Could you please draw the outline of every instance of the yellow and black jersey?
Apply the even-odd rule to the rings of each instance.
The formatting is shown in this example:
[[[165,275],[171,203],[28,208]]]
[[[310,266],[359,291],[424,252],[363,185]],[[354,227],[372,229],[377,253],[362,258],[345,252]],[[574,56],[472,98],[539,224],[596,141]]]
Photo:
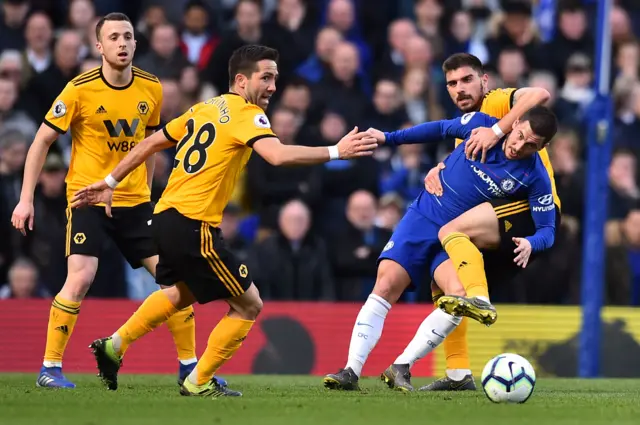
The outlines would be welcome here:
[[[146,129],[157,129],[160,125],[160,112],[162,100],[162,89],[159,80],[153,75],[134,67],[132,80],[128,85],[120,87],[111,86],[104,78],[101,67],[83,73],[68,83],[55,101],[43,122],[59,133],[64,134],[71,128],[72,144],[71,160],[68,174],[66,178],[68,199],[78,190],[104,178],[127,154],[135,145],[144,139]],[[131,173],[120,183],[113,196],[113,207],[133,206],[150,201],[150,190],[147,183],[146,166],[143,164]]]
[[[487,93],[484,98],[481,107],[479,111],[491,116],[501,119],[510,111],[514,103],[514,97],[517,89],[513,88],[503,88],[493,90]],[[556,186],[554,177],[554,173],[547,149],[545,148],[538,152],[539,155],[551,180],[552,190],[555,205],[561,209],[561,202],[557,194]],[[463,141],[460,139],[456,139],[455,146],[457,146]]]
[[[212,226],[218,226],[222,218],[222,213],[230,198],[239,175],[249,159],[253,143],[262,138],[275,136],[271,129],[269,121],[262,109],[256,105],[250,103],[237,94],[228,93],[197,104],[181,116],[168,123],[163,130],[166,138],[177,143],[174,166],[167,185],[155,209],[156,214],[172,207],[185,217],[207,223]]]

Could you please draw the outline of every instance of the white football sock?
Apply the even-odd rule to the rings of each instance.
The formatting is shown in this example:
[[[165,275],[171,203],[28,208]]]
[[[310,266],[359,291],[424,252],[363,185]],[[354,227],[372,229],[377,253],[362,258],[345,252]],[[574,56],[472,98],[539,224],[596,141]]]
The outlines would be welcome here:
[[[411,366],[418,360],[425,356],[439,345],[460,323],[463,318],[450,315],[439,309],[435,309],[421,324],[412,340],[405,349],[403,353],[395,360],[394,364],[409,364]]]
[[[459,381],[463,380],[465,376],[469,375],[472,373],[470,369],[447,369],[446,371],[446,375],[451,379],[455,381]]]
[[[43,366],[47,368],[57,367],[62,368],[62,362],[54,361],[43,361]]]
[[[122,342],[122,337],[116,332],[111,336],[112,340],[113,347],[117,354],[120,350]]]
[[[189,365],[193,363],[197,363],[197,357],[193,357],[195,358],[192,358],[184,360],[179,360],[179,362],[183,365]]]
[[[370,294],[367,300],[361,309],[358,315],[354,326],[350,343],[348,359],[346,367],[352,369],[359,377],[368,356],[375,346],[381,335],[385,319],[391,306],[386,300],[374,294]]]
[[[490,303],[490,301],[488,297],[481,296],[477,296],[476,298],[487,303]]]

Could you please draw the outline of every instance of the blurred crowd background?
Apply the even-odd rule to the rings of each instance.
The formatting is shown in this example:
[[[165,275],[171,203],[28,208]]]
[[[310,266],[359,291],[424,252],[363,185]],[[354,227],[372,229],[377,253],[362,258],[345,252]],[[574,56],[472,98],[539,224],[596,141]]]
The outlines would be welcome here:
[[[562,127],[549,149],[564,210],[554,247],[513,282],[490,282],[494,302],[553,304],[579,303],[585,182],[585,109],[593,97],[596,0],[205,0],[1,0],[0,25],[0,297],[46,297],[58,292],[65,279],[65,180],[71,144],[69,134],[59,138],[48,157],[36,192],[34,230],[24,237],[10,226],[10,216],[19,198],[25,156],[36,131],[51,104],[68,81],[80,73],[100,65],[94,30],[98,17],[117,10],[130,16],[136,29],[137,48],[134,65],[161,78],[164,95],[161,117],[166,123],[197,102],[228,90],[227,60],[235,48],[248,43],[264,43],[281,51],[279,89],[268,113],[274,130],[284,144],[331,145],[355,125],[390,130],[459,115],[446,90],[440,63],[450,54],[468,51],[484,62],[492,87],[544,87],[552,94],[548,104],[558,115]],[[375,282],[377,258],[407,206],[422,188],[424,175],[452,150],[453,140],[434,145],[412,145],[379,149],[374,156],[353,161],[337,161],[314,167],[275,168],[254,154],[223,217],[222,230],[231,247],[247,262],[263,297],[268,300],[324,300],[349,301],[365,299]],[[609,168],[609,213],[606,229],[606,303],[620,305],[640,305],[640,194],[637,166],[640,138],[640,3],[616,0],[611,19],[613,31],[612,89],[615,100],[614,152]],[[157,287],[147,272],[131,269],[108,239],[90,296],[142,298]],[[157,201],[167,181],[173,152],[165,152],[157,157],[152,197]],[[419,292],[404,295],[403,302],[429,302],[429,286],[425,284]]]

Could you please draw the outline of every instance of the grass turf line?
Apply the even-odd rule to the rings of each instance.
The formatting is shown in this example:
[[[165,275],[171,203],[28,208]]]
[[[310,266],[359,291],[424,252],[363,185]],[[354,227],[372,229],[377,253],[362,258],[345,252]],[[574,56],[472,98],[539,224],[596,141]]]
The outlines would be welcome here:
[[[525,405],[495,405],[486,398],[483,392],[439,393],[418,392],[406,394],[390,391],[379,380],[372,378],[361,380],[362,392],[331,392],[323,388],[320,377],[296,376],[229,376],[230,387],[244,392],[243,398],[204,399],[180,397],[174,375],[122,375],[118,392],[108,392],[94,375],[67,375],[79,386],[74,390],[50,390],[35,387],[36,374],[0,374],[0,425],[91,425],[194,424],[291,425],[295,424],[324,425],[418,424],[471,423],[477,425],[545,425],[638,424],[640,420],[640,380],[588,380],[543,378],[538,380],[534,394]],[[428,379],[414,379],[416,387],[428,383]]]

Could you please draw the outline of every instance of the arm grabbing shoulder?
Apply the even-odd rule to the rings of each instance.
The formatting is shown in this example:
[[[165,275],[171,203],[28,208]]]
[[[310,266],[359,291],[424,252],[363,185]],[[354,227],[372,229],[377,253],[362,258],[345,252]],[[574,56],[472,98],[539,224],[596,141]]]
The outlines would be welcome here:
[[[521,88],[515,91],[513,97],[512,107],[522,100],[524,99],[528,106],[530,104],[529,108],[527,110],[534,106],[541,105],[545,103],[550,99],[551,95],[546,89],[538,87],[524,87],[526,88]]]

